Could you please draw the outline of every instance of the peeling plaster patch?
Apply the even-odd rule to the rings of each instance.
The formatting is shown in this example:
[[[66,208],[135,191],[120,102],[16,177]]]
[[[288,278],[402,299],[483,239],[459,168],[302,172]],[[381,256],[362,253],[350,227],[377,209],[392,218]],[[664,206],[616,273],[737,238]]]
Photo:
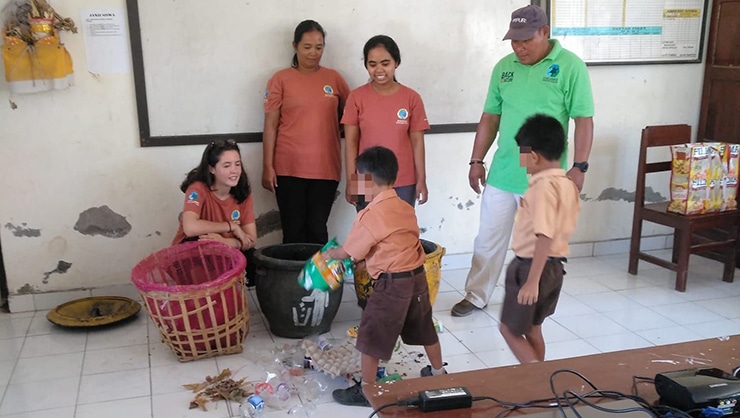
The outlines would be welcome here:
[[[590,197],[589,199],[585,193],[583,193],[579,195],[580,200],[584,201],[588,201],[592,200]]]
[[[445,218],[443,217],[440,222],[439,227],[438,225],[438,230],[441,230],[442,227],[444,222],[445,222]]]
[[[43,273],[44,275],[43,283],[48,285],[48,280],[50,275],[55,273],[64,274],[67,272],[72,265],[73,264],[62,260],[59,260],[57,266],[54,270],[47,272]]]
[[[23,286],[17,290],[17,295],[22,295],[33,294],[37,292],[37,289],[27,283]]]
[[[459,210],[463,210],[464,208],[463,204],[462,203],[458,203],[457,206],[457,207]]]
[[[26,222],[22,223],[20,227],[12,224],[8,222],[4,225],[6,229],[12,231],[13,235],[17,237],[38,237],[41,235],[40,230],[41,229],[26,228]]]
[[[262,214],[256,218],[256,224],[257,234],[258,238],[266,235],[269,233],[276,231],[281,230],[280,214],[278,210],[272,210]]]
[[[472,200],[468,200],[465,204],[465,207],[468,208],[469,208],[475,204]]]
[[[160,231],[155,231],[155,233],[157,236],[161,236],[162,235]]]
[[[111,238],[119,238],[128,234],[131,230],[131,226],[122,215],[115,213],[106,205],[95,208],[90,208],[84,211],[80,214],[74,229],[82,234],[91,236],[100,235]]]
[[[423,234],[427,232],[428,228],[420,228],[420,234]]]
[[[601,201],[609,200],[614,201],[623,200],[629,202],[635,202],[635,192],[629,192],[623,189],[608,188],[603,190],[599,196],[594,200]],[[651,188],[647,187],[645,192],[646,196],[645,199],[649,202],[660,202],[668,200],[667,198],[656,192]]]

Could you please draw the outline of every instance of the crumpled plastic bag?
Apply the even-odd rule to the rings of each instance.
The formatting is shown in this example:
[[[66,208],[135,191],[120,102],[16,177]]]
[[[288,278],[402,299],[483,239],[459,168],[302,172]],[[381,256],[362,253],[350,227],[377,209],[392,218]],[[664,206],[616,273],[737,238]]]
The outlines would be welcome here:
[[[323,260],[321,254],[329,249],[340,247],[335,238],[333,238],[324,245],[320,251],[315,254],[307,261],[298,278],[299,283],[306,291],[315,289],[323,291],[332,291],[338,289],[342,284],[346,278],[354,277],[353,266],[350,259],[336,260],[337,259]]]

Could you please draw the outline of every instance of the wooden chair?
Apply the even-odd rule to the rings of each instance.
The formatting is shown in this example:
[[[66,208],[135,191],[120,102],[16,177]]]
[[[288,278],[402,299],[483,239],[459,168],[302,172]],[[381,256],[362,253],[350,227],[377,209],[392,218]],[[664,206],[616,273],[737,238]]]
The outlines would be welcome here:
[[[628,272],[633,275],[637,274],[638,260],[646,261],[676,272],[676,280],[675,289],[681,292],[686,291],[689,259],[691,254],[705,251],[723,249],[726,256],[724,265],[723,282],[733,282],[735,269],[735,257],[737,249],[739,216],[737,210],[695,215],[682,215],[667,211],[668,202],[645,204],[646,175],[650,173],[671,171],[671,160],[647,163],[648,148],[682,144],[691,142],[691,128],[688,124],[677,125],[647,126],[642,132],[638,167]],[[674,228],[673,258],[669,261],[640,251],[640,244],[643,220]],[[696,236],[695,231],[714,229],[728,232],[715,241],[704,237]]]

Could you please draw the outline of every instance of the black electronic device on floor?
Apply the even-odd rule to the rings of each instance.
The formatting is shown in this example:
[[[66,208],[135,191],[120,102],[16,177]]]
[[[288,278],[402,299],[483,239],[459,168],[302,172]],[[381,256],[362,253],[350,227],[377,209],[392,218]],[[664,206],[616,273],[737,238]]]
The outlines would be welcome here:
[[[713,407],[722,411],[724,415],[740,414],[740,379],[717,368],[697,368],[691,369],[660,373],[655,376],[655,388],[660,397],[660,403],[686,411],[699,409],[707,407]]]

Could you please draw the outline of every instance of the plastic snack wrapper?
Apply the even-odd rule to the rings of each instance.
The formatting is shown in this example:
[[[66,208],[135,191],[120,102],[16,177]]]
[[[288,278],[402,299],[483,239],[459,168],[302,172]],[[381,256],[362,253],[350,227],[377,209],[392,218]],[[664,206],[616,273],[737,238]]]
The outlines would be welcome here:
[[[340,260],[335,259],[325,260],[322,259],[322,253],[331,248],[338,248],[339,245],[334,237],[323,246],[321,250],[312,256],[306,263],[298,278],[299,283],[306,291],[316,289],[322,291],[332,291],[338,289],[347,278],[352,278],[354,275],[352,263],[349,258]]]

